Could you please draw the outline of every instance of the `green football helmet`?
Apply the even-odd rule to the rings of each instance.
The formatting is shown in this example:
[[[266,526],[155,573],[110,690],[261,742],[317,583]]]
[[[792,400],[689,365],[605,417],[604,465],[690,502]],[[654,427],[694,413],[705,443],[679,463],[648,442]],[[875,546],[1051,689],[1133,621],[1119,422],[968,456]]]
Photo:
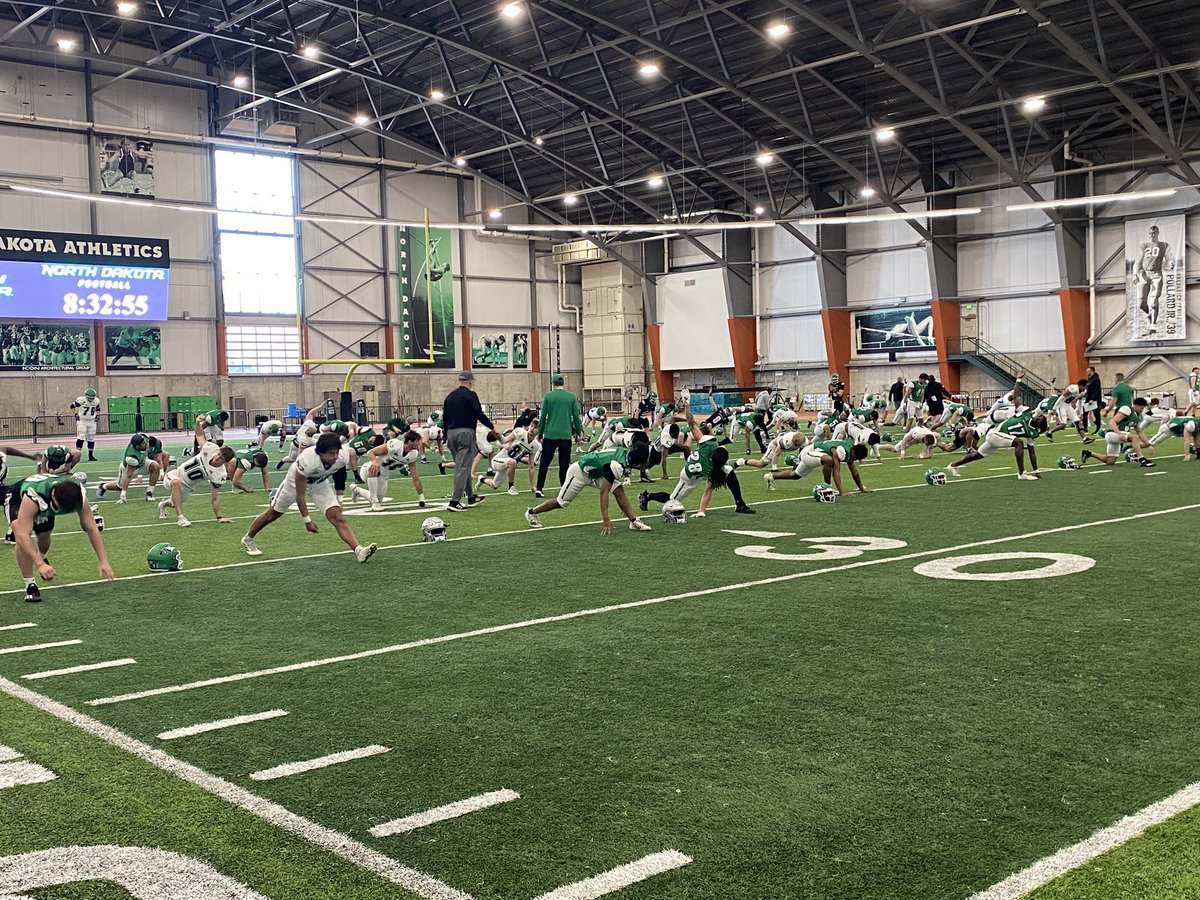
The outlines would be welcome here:
[[[52,470],[56,470],[67,464],[70,459],[70,452],[67,447],[60,445],[53,445],[46,450],[45,457],[48,467]]]
[[[151,571],[160,572],[181,571],[183,567],[181,552],[172,544],[166,542],[162,542],[152,546],[147,555],[147,561]]]
[[[1132,448],[1127,448],[1123,454],[1125,460],[1132,463],[1134,454]]]
[[[785,456],[784,461],[786,465],[793,468],[799,464],[799,454],[792,454]]]
[[[1058,460],[1058,467],[1061,469],[1077,469],[1080,467],[1078,462],[1074,458],[1066,456],[1060,456]]]
[[[87,388],[84,393],[85,398],[90,399],[96,399],[98,396],[98,392],[93,388]]]
[[[947,482],[945,471],[937,467],[933,467],[926,470],[924,476],[926,483],[932,486],[945,486]]]
[[[440,421],[441,417],[440,412],[436,410],[431,412],[429,417],[432,421],[436,422]]]
[[[822,483],[814,486],[812,490],[812,496],[817,502],[824,503],[832,503],[836,501],[837,493],[830,485]]]
[[[606,416],[606,409],[602,406],[596,408],[596,411],[599,416],[602,417]]]

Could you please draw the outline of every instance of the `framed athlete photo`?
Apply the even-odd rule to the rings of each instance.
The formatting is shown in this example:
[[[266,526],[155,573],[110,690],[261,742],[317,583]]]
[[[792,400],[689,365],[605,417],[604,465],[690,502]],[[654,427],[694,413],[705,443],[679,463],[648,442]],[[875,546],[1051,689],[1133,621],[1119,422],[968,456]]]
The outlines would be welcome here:
[[[530,335],[526,331],[512,334],[511,356],[513,369],[527,369],[529,366],[530,348]]]
[[[91,349],[91,327],[87,325],[38,324],[25,322],[0,324],[0,371],[90,371],[92,366]]]
[[[885,353],[931,351],[935,349],[932,309],[929,303],[925,305],[866,310],[853,312],[853,324],[856,350],[860,353]]]
[[[161,329],[157,326],[119,326],[107,325],[104,330],[105,340],[105,362],[107,370],[113,371],[132,370],[161,370]]]
[[[1127,220],[1125,224],[1125,247],[1127,286],[1127,336],[1131,342],[1172,341],[1186,341],[1185,267],[1186,249],[1185,215],[1175,215],[1149,219]]]
[[[491,333],[472,335],[472,368],[492,368],[507,369],[509,365],[509,348],[507,336],[503,333]]]
[[[133,137],[114,135],[97,135],[97,160],[100,189],[102,193],[140,196],[153,198],[155,194],[154,157],[153,142],[143,137]]]

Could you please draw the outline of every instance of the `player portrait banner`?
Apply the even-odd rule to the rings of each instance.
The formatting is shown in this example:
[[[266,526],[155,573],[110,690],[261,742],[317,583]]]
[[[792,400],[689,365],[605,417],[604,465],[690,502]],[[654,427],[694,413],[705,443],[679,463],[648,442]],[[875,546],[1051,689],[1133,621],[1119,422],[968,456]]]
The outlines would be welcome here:
[[[450,229],[434,228],[428,229],[428,246],[426,229],[419,227],[397,228],[397,244],[399,267],[399,299],[400,359],[419,361],[405,365],[410,368],[430,367],[451,369],[456,367],[454,305],[452,266],[452,237]]]
[[[145,138],[110,135],[96,135],[100,188],[102,193],[155,197],[155,187],[153,142]]]
[[[1185,271],[1186,245],[1185,215],[1174,215],[1125,222],[1125,237],[1127,285],[1127,334],[1130,342],[1186,340]]]
[[[512,367],[515,369],[527,369],[529,366],[529,355],[530,335],[526,332],[520,332],[512,334]]]
[[[929,304],[918,306],[900,307],[853,312],[853,323],[856,350],[860,353],[881,353],[931,351],[935,349],[932,309]]]
[[[472,334],[472,368],[492,368],[507,369],[509,365],[509,347],[507,335],[503,333],[492,333],[488,334]]]
[[[105,340],[105,360],[106,368],[111,371],[132,370],[161,370],[161,329],[157,326],[133,326],[127,327],[107,325],[104,330]]]
[[[40,324],[25,323],[0,323],[0,372],[65,371],[88,371],[92,368],[91,349],[91,327],[85,325]]]

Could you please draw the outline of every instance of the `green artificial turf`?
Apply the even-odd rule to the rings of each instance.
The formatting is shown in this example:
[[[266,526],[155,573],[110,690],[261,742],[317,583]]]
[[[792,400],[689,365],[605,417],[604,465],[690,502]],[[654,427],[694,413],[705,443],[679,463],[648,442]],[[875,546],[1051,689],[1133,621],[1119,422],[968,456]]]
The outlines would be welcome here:
[[[814,476],[767,493],[759,470],[739,470],[754,517],[714,508],[708,518],[668,527],[651,511],[652,534],[630,533],[614,507],[614,534],[600,535],[595,491],[528,531],[521,513],[532,502],[523,471],[519,499],[497,494],[466,514],[442,513],[454,541],[421,545],[420,520],[409,482],[392,479],[393,512],[349,516],[360,537],[389,547],[359,566],[327,526],[309,536],[292,513],[261,534],[262,559],[248,559],[237,542],[265,495],[221,496],[234,525],[215,525],[205,496],[190,500],[191,529],[160,521],[135,487],[126,506],[100,501],[117,576],[144,574],[146,549],[160,539],[177,543],[189,568],[228,567],[69,587],[96,577],[86,540],[64,521],[50,554],[63,582],[38,606],[0,595],[0,625],[32,621],[39,627],[0,633],[0,647],[81,638],[83,644],[0,657],[3,677],[130,656],[137,665],[23,683],[480,898],[528,898],[671,847],[695,862],[620,892],[620,897],[725,900],[769,898],[963,898],[1200,778],[1194,686],[1200,667],[1193,572],[1184,564],[1197,509],[1129,519],[1194,503],[1195,464],[1165,458],[1157,470],[1049,471],[1039,484],[1015,481],[1009,456],[971,464],[944,489],[924,485],[925,461],[886,457],[862,473],[876,493],[821,505],[808,500]],[[1,794],[0,855],[84,841],[149,841],[132,821],[128,837],[104,815],[105,803],[129,803],[186,824],[224,808],[219,846],[197,853],[269,897],[371,897],[375,879],[314,848],[276,853],[292,839],[153,769],[0,695],[0,740],[73,777]],[[1196,815],[1186,814],[1045,889],[1039,897],[1180,896],[1194,890],[1200,866],[1182,850],[1200,836]],[[948,556],[1010,552],[1082,554],[1097,561],[1089,571],[1057,578],[962,582],[925,578],[913,566]],[[648,600],[663,602],[463,637],[367,658],[95,707],[90,700]],[[372,825],[503,787],[520,792],[519,800],[403,835],[373,839]],[[249,772],[370,744],[389,746],[390,753],[276,781],[252,781]],[[279,707],[288,716],[164,743],[155,736],[166,729]],[[906,546],[851,554],[816,549],[838,536],[888,538]],[[38,793],[83,791],[82,824]],[[969,573],[1031,570],[1042,561],[976,562]],[[450,480],[422,465],[430,500],[448,492]],[[755,558],[734,552],[752,544],[806,559]],[[60,734],[53,759],[38,757],[41,730]],[[93,790],[119,762],[138,773]],[[18,829],[13,817],[26,802],[45,810]],[[1043,464],[1080,447],[1061,441],[1043,451]],[[163,846],[188,852],[186,836],[166,828]],[[63,889],[46,897],[105,896]],[[0,571],[19,589],[11,560]]]

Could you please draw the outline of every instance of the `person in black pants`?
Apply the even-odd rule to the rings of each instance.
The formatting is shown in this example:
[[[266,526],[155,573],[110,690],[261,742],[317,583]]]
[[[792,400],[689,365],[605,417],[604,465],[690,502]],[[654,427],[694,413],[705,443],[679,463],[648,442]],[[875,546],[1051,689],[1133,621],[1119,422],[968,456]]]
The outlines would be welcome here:
[[[935,427],[940,423],[945,411],[945,389],[937,380],[935,375],[930,375],[926,384],[924,398],[930,417],[930,427]]]
[[[558,455],[560,485],[566,482],[568,469],[571,463],[572,444],[583,437],[580,404],[575,395],[565,389],[563,376],[555,373],[551,380],[551,390],[543,397],[538,422],[538,435],[542,445],[535,496],[543,497],[546,478],[553,456]]]
[[[1095,429],[1094,433],[1100,433],[1102,426],[1103,395],[1100,377],[1094,367],[1089,366],[1086,371],[1087,375],[1086,392],[1084,402],[1083,428],[1086,431],[1089,414],[1094,413]]]

